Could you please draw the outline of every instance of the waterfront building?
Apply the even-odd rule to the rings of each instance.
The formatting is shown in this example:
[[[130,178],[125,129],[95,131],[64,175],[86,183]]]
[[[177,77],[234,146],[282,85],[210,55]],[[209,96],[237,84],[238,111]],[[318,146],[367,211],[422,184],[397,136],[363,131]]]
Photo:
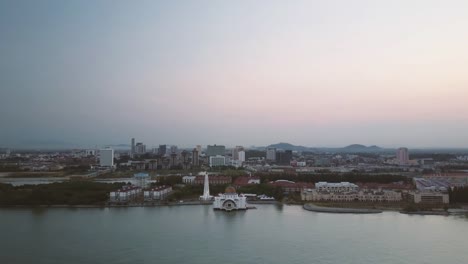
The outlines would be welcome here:
[[[315,184],[315,188],[320,192],[325,192],[323,191],[335,193],[338,192],[345,192],[358,191],[359,187],[355,184],[347,182],[334,183],[322,182],[318,182]]]
[[[208,145],[207,148],[206,155],[210,157],[213,156],[224,156],[225,154],[225,146],[221,145],[216,145],[216,144],[214,145]]]
[[[128,202],[133,200],[141,194],[142,190],[140,187],[135,186],[131,185],[132,186],[125,185],[120,189],[116,191],[110,192],[109,196],[110,198],[110,202],[118,202],[116,203],[123,202]]]
[[[148,201],[163,200],[172,192],[172,187],[163,185],[163,186],[156,187],[148,190],[146,190],[142,193],[144,193],[144,201]]]
[[[329,192],[327,191],[321,192],[316,189],[304,189],[301,193],[301,199],[305,201],[323,201],[346,202],[352,202],[356,201],[363,202],[398,202],[402,201],[402,194],[403,193],[389,190],[368,190],[344,192]]]
[[[213,206],[215,210],[223,210],[227,211],[238,210],[245,210],[247,209],[247,205],[246,198],[244,195],[238,195],[234,187],[228,187],[225,189],[225,193],[220,194],[216,197],[214,201]]]
[[[398,165],[408,165],[409,163],[409,153],[407,148],[402,148],[404,147],[397,149],[396,154],[396,160]]]
[[[266,151],[266,160],[271,161],[276,161],[276,148],[267,148]]]
[[[449,202],[449,197],[448,193],[439,192],[435,191],[412,191],[414,192],[409,192],[409,199],[415,203],[434,204],[448,204]]]
[[[215,155],[217,156],[211,156],[209,157],[209,161],[210,167],[223,166],[225,166],[226,162],[226,161],[225,157],[220,155]]]
[[[297,182],[297,183],[292,181],[284,180],[278,180],[270,182],[268,184],[276,187],[280,187],[284,193],[298,193],[302,191],[304,189],[313,188],[314,184],[313,183]]]
[[[99,157],[101,167],[113,167],[114,165],[114,150],[109,148],[105,149],[101,149],[100,152],[100,159]]]

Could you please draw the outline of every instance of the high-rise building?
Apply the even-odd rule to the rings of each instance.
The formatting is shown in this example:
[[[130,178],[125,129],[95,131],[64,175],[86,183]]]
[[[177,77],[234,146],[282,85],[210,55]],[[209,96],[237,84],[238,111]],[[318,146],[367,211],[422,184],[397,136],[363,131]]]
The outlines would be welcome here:
[[[401,165],[408,165],[409,163],[409,153],[407,148],[402,147],[402,148],[397,149],[396,154],[396,159],[398,164]]]
[[[169,153],[167,154],[171,154],[176,153],[177,155],[178,151],[178,147],[174,145],[173,144],[170,148]]]
[[[109,148],[105,149],[101,149],[99,153],[100,153],[100,166],[105,167],[113,167],[114,165],[114,150]]]
[[[192,166],[199,166],[199,154],[197,148],[194,148],[192,151]]]
[[[162,156],[166,155],[166,151],[167,147],[166,145],[159,145],[158,151],[158,155]]]
[[[145,154],[146,152],[146,145],[144,145],[144,144],[140,142],[136,144],[135,149],[135,153],[138,154]]]
[[[225,146],[221,145],[216,145],[217,144],[213,145],[208,145],[207,148],[206,155],[209,156],[218,156],[216,155],[224,156],[225,154]]]
[[[202,146],[200,145],[196,145],[196,148],[198,152],[198,155],[201,155],[202,153]]]
[[[243,151],[239,151],[238,154],[238,160],[241,162],[245,162],[245,151],[241,150]]]
[[[131,141],[131,148],[130,155],[132,158],[135,153],[135,138],[132,138]]]
[[[210,167],[223,166],[225,166],[226,162],[226,161],[225,157],[220,155],[215,155],[217,156],[210,156],[209,160],[210,164]]]
[[[276,152],[276,160],[278,164],[283,165],[289,165],[292,159],[292,150],[287,150],[285,151],[280,151]]]
[[[274,161],[278,160],[276,158],[276,148],[267,148],[266,151],[266,159],[269,161]]]
[[[233,148],[232,153],[232,159],[235,160],[239,160],[239,154],[238,154],[239,152],[244,150],[245,149],[241,146],[235,146],[237,147]]]

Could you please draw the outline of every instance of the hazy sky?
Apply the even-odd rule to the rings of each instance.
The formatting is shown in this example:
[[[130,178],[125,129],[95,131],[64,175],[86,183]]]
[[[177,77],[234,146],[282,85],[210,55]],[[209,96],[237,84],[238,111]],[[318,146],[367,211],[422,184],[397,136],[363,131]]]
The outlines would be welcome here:
[[[353,143],[384,146],[435,147],[439,146],[468,147],[468,1],[393,0],[261,1],[95,1],[36,1],[0,0],[0,146],[11,146],[68,143],[85,145],[127,143],[134,137],[150,146],[163,143],[191,146],[196,144],[259,145],[282,142],[312,146],[342,146]]]

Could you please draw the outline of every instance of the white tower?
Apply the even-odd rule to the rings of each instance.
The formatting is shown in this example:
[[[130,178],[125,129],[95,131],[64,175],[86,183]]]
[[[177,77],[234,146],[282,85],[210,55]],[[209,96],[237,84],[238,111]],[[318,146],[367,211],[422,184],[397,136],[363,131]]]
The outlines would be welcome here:
[[[206,201],[211,200],[213,196],[210,195],[209,186],[209,180],[208,173],[206,172],[204,172],[204,189],[203,196],[200,197],[201,200],[205,200]]]

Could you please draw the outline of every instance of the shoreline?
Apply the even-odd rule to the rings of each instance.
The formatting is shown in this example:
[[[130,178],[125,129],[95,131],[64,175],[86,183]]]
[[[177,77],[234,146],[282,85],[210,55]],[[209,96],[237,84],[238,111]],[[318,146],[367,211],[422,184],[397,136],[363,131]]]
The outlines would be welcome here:
[[[333,213],[354,214],[372,214],[381,213],[384,211],[375,209],[353,208],[349,208],[329,207],[324,207],[318,206],[311,204],[304,204],[303,207],[305,210],[309,211],[325,213]]]

